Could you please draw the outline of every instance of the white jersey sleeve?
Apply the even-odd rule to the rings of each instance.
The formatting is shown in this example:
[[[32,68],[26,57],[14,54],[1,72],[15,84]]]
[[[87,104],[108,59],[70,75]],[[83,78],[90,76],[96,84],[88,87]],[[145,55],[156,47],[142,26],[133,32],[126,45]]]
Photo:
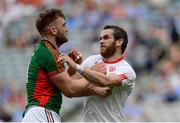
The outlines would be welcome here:
[[[136,75],[135,72],[131,71],[127,71],[126,73],[120,75],[120,76],[122,80],[122,86],[130,86],[134,85],[135,79],[136,79]],[[122,77],[124,74],[126,77],[127,78]]]
[[[126,88],[131,90],[134,86],[136,77],[136,74],[132,68],[128,65],[124,66],[119,66],[118,65],[119,69],[118,68],[116,74],[119,76],[122,81],[122,86]]]
[[[108,64],[108,74],[111,73],[113,73],[119,76],[122,81],[122,83],[121,87],[125,88],[130,91],[133,90],[135,82],[136,76],[136,75],[132,67],[124,60],[122,61],[121,61],[115,64]]]

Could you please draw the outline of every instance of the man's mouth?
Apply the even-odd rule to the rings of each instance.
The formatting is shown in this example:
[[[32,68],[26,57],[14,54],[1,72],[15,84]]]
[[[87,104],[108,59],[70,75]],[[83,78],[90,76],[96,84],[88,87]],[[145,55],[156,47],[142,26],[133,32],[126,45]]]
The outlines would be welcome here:
[[[106,46],[105,45],[101,45],[100,48],[105,48]]]

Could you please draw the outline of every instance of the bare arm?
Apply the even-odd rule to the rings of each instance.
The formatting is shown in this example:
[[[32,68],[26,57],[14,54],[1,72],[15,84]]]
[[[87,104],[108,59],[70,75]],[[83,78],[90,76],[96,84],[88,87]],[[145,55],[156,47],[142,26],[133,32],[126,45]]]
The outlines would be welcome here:
[[[87,68],[83,68],[84,69],[80,71],[82,71],[82,76],[90,82],[96,85],[103,86],[103,87],[108,86],[120,86],[122,85],[122,81],[120,77],[118,75],[111,73],[113,74],[105,74],[97,72]],[[76,70],[79,69],[76,63],[71,60],[67,55],[61,54],[58,60],[62,62],[67,62],[69,66],[70,66],[74,69]],[[103,64],[104,66],[105,69],[105,64]],[[82,66],[80,67],[82,68]]]
[[[78,94],[76,95],[77,97],[88,96],[96,95],[97,96],[105,97],[111,94],[112,92],[112,88],[108,87],[102,87],[96,86],[92,84],[90,84],[90,85]]]
[[[96,95],[104,97],[110,95],[111,93],[112,88],[106,87],[99,87],[89,83],[88,81],[81,77],[80,79],[74,79],[70,78],[67,72],[62,72],[64,73],[61,73],[57,75],[50,77],[50,78],[57,87],[61,90],[64,95],[70,98],[75,97],[80,97],[85,96]]]
[[[74,75],[76,72],[75,70],[70,67],[69,67],[67,71],[67,72],[69,75],[70,76]]]
[[[89,86],[87,87],[82,91],[78,94],[77,95],[78,97],[85,96],[96,95],[104,97],[110,95],[111,93],[112,88],[108,87],[100,87],[93,84],[89,84]],[[93,65],[90,69],[94,71],[95,71],[105,74],[106,72],[106,67],[105,69],[102,63],[98,63],[98,64]],[[77,74],[72,75],[71,78],[78,79],[82,78],[82,76],[76,73]]]
[[[77,96],[83,96],[96,95],[104,97],[110,95],[112,92],[112,88],[108,87],[102,87],[95,85],[91,83],[84,91],[84,92],[81,93]],[[99,63],[98,63],[92,66],[90,69],[99,73],[106,74],[107,70],[106,71],[106,67],[105,67],[103,62]]]
[[[87,68],[85,68],[83,73],[82,76],[92,83],[95,84],[105,87],[108,86],[112,87],[110,86],[120,86],[122,85],[122,81],[118,75],[112,73],[110,74],[104,74],[94,71],[91,70]]]
[[[58,74],[50,77],[50,78],[55,85],[60,89],[65,96],[69,97],[73,97],[75,96],[85,89],[90,83],[86,80],[84,78],[78,79],[71,79],[67,72],[65,71],[63,72]]]

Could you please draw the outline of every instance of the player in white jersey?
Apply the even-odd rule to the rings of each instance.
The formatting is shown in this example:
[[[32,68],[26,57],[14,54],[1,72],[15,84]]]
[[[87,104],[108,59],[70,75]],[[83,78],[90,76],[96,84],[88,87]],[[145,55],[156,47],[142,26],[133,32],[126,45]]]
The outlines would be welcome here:
[[[123,121],[123,109],[125,105],[125,103],[128,97],[132,91],[134,87],[136,76],[135,72],[134,71],[130,65],[124,60],[123,55],[124,52],[126,48],[128,42],[128,38],[127,34],[123,29],[113,25],[106,25],[101,33],[100,38],[100,55],[93,55],[87,58],[82,64],[83,65],[78,65],[72,61],[69,57],[63,54],[59,56],[59,61],[63,62],[67,62],[69,66],[70,66],[74,69],[79,73],[93,85],[112,87],[113,87],[113,94],[107,97],[91,96],[87,97],[87,98],[84,104],[83,119],[84,122],[116,122]],[[91,68],[95,66],[97,69],[97,71],[93,71]],[[85,91],[81,93],[88,93],[88,91]]]

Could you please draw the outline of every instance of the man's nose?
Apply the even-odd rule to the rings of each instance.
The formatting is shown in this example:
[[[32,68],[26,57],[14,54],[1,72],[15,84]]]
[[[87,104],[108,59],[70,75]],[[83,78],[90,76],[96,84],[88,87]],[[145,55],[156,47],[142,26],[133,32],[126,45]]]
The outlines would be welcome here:
[[[102,39],[100,40],[99,41],[100,44],[104,42],[104,40]]]
[[[65,26],[65,31],[68,32],[69,31],[67,26]]]

